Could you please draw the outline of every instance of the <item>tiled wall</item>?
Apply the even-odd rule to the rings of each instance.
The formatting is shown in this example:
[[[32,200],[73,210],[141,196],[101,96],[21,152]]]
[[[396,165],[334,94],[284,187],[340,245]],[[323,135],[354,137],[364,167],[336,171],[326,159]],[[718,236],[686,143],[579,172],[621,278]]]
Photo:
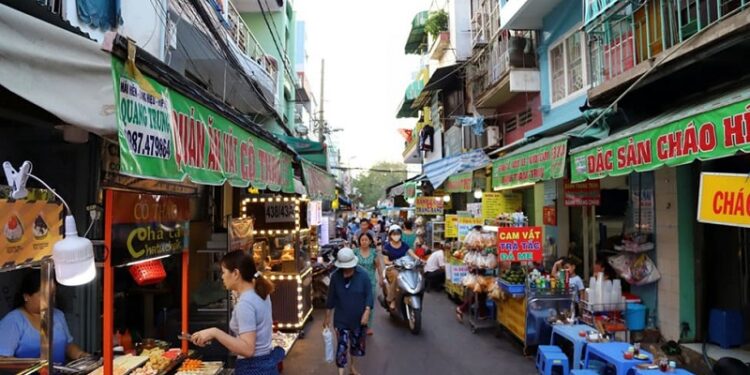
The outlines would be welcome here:
[[[655,171],[656,236],[656,263],[662,277],[658,284],[658,324],[663,336],[668,340],[678,340],[680,331],[679,268],[678,221],[676,170],[672,168],[662,168]]]

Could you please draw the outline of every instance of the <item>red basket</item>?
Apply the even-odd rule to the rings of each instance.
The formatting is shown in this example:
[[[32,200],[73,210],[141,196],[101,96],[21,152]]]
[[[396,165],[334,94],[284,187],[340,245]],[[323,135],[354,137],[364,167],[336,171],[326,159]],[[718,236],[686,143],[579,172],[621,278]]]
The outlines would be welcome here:
[[[152,260],[130,266],[129,269],[131,275],[135,281],[140,286],[142,286],[160,283],[166,279],[166,272],[161,260]]]

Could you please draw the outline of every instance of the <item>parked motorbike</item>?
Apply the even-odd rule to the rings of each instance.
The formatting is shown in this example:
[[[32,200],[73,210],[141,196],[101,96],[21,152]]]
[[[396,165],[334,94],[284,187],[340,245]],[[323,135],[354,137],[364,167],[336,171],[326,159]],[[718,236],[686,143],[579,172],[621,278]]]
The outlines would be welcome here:
[[[412,334],[419,334],[421,327],[421,318],[423,295],[424,297],[425,284],[423,276],[423,263],[414,259],[408,255],[395,261],[391,267],[395,267],[398,271],[398,275],[396,279],[396,296],[395,296],[396,308],[392,312],[389,308],[386,295],[388,288],[388,281],[384,271],[383,279],[385,285],[382,289],[382,293],[378,297],[381,306],[389,312],[392,318],[394,318],[406,321]]]
[[[314,307],[321,308],[325,307],[330,280],[330,275],[335,269],[334,263],[338,251],[345,246],[345,241],[341,239],[334,239],[326,245],[321,246],[318,258],[313,265],[312,278],[313,276],[313,293],[312,302]],[[318,262],[317,260],[322,260],[322,262]]]

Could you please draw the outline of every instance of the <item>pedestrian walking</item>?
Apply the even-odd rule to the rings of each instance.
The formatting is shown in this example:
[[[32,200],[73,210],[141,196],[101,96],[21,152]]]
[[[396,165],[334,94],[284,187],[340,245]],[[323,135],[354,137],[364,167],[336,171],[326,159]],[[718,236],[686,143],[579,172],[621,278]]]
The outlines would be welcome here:
[[[345,370],[348,364],[350,374],[360,375],[355,369],[354,357],[361,357],[365,355],[367,325],[373,306],[373,300],[372,287],[366,271],[358,266],[358,259],[351,248],[346,247],[339,250],[335,264],[338,269],[331,276],[326,314],[323,326],[328,329],[331,325],[331,315],[333,315],[333,326],[337,334],[337,343],[336,364],[340,375],[345,374]]]
[[[358,265],[366,271],[370,280],[372,287],[372,291],[373,299],[377,294],[377,285],[382,283],[382,266],[376,250],[373,238],[367,233],[363,233],[358,240],[360,246],[355,251],[358,261]],[[371,313],[369,317],[367,335],[373,335],[373,320],[374,314]]]
[[[284,351],[281,347],[272,348],[272,334],[273,330],[272,307],[270,296],[274,288],[273,284],[265,278],[256,268],[252,256],[242,251],[233,251],[226,254],[221,260],[222,278],[225,287],[237,295],[238,299],[233,311],[229,326],[232,334],[227,333],[217,328],[209,328],[192,334],[191,340],[195,345],[203,347],[215,340],[233,353],[239,355],[235,367],[235,375],[278,375],[278,363],[284,358]]]

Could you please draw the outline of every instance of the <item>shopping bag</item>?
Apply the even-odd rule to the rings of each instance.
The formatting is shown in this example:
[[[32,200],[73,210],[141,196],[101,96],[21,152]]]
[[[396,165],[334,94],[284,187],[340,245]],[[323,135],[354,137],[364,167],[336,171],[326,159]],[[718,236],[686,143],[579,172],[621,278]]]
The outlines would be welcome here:
[[[333,363],[335,356],[335,352],[333,339],[333,335],[332,331],[328,328],[323,328],[323,336],[325,352],[325,361],[328,363]]]

